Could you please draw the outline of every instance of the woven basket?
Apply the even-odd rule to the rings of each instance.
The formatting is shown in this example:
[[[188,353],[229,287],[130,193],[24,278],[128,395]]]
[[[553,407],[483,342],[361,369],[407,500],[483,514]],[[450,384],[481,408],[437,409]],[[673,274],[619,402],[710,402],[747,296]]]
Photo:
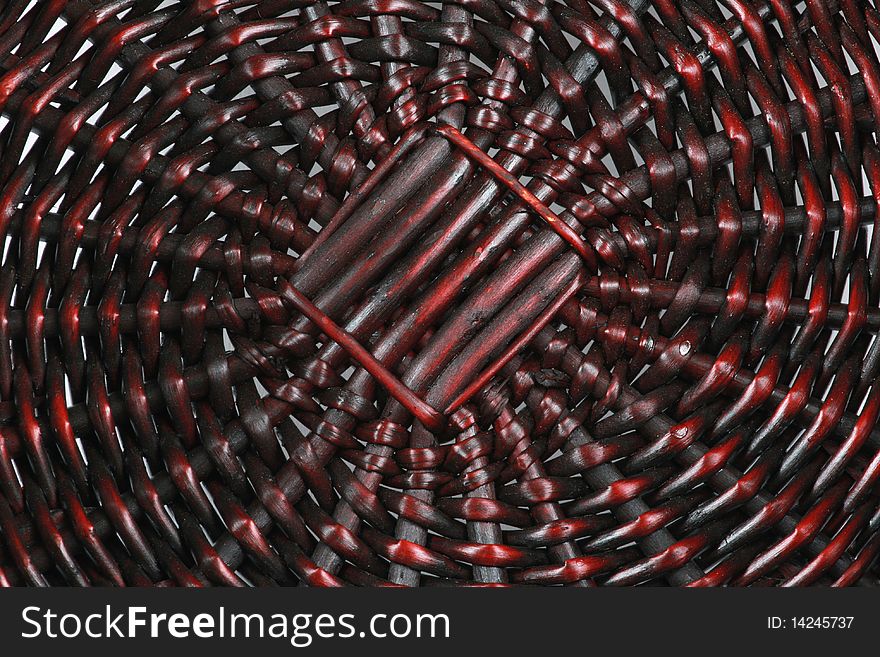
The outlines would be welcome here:
[[[0,232],[5,238],[0,289],[0,583],[14,585],[690,585],[877,585],[880,544],[880,305],[880,152],[875,142],[880,111],[880,16],[873,3],[854,0],[547,0],[353,0],[337,3],[285,0],[9,0],[0,4]]]

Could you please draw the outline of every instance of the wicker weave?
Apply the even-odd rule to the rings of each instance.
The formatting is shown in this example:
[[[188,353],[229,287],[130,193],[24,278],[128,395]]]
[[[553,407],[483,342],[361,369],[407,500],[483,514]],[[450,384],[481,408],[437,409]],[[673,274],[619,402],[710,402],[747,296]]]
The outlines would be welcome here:
[[[5,238],[0,291],[0,583],[16,585],[637,585],[871,585],[880,581],[880,429],[880,229],[880,152],[875,142],[880,112],[880,15],[872,2],[853,0],[456,0],[440,3],[405,0],[190,0],[9,0],[0,4],[0,232]]]

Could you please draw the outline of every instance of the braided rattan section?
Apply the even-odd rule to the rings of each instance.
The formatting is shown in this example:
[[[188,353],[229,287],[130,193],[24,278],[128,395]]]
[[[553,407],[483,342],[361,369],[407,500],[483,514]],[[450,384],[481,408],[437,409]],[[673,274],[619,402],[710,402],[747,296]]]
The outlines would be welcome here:
[[[0,4],[0,231],[5,238],[0,288],[0,583],[14,585],[637,585],[876,585],[880,544],[880,232],[877,228],[880,13],[873,3],[850,0],[509,0],[292,2],[288,0],[12,0]]]

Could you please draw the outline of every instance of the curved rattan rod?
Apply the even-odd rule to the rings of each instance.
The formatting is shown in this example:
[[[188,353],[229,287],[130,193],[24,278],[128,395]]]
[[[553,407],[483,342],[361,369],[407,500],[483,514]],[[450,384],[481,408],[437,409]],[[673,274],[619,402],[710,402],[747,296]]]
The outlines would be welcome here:
[[[289,171],[287,192],[294,198],[298,198],[297,190],[301,190],[306,184],[306,176],[283,156],[269,146],[251,153],[253,170],[264,175],[269,181],[273,181],[281,169]],[[212,206],[219,214],[238,220],[249,219],[244,212],[246,193],[236,190]],[[46,134],[53,134],[59,125],[64,125],[65,111],[47,105],[33,119],[33,128]],[[215,178],[196,169],[180,180],[176,190],[191,198],[197,198],[202,188]],[[172,161],[169,157],[155,153],[146,164],[141,175],[147,180],[154,181],[161,180]],[[94,144],[99,131],[92,125],[83,122],[70,138],[70,147],[76,147],[85,151]],[[109,165],[118,165],[124,161],[134,144],[124,138],[117,138],[107,152],[106,160]],[[2,107],[3,113],[13,115],[30,95],[26,89],[19,89],[8,96]],[[318,218],[328,218],[336,211],[337,203],[328,195],[324,195],[316,211]],[[296,234],[309,236],[308,242],[296,242],[303,251],[314,240],[314,232],[294,216],[292,220],[297,227]],[[204,95],[205,104],[200,104],[194,109],[180,108],[192,113],[194,118],[200,118],[217,103]],[[24,61],[16,55],[8,55],[1,67],[9,71]],[[242,124],[232,120],[226,126],[236,126],[237,130],[230,129],[238,139],[248,132]],[[269,218],[276,214],[275,207],[264,201],[261,208],[264,217]],[[109,83],[103,87],[107,92],[97,91],[102,101],[114,89]],[[174,72],[169,68],[164,68],[159,71]],[[189,100],[197,98],[195,93]]]
[[[283,123],[300,142],[305,139],[312,125],[318,118],[312,109],[308,108],[286,118]],[[282,76],[276,76],[269,79],[256,81],[253,86],[266,102],[294,88]],[[151,52],[151,48],[139,41],[126,43],[118,55],[128,66],[134,66]],[[180,109],[190,111],[195,118],[205,112],[206,108],[216,107],[218,103],[197,89]],[[93,7],[99,5],[99,0],[74,0],[65,4],[62,12],[74,21],[78,20]],[[318,162],[327,169],[331,166],[334,153],[339,149],[339,140],[334,134],[328,134],[318,157]],[[162,90],[167,89],[179,76],[178,72],[168,66],[160,68],[149,80],[150,85],[155,84]],[[225,11],[207,26],[209,33],[215,34],[240,24],[234,14]],[[264,50],[254,43],[245,43],[229,54],[237,64]],[[122,24],[117,17],[111,16],[95,28],[95,35],[98,39],[107,31],[118,29]],[[365,165],[357,160],[355,173],[351,179],[354,186],[368,173]],[[263,153],[271,160],[283,162],[285,158],[271,149],[263,149]],[[244,132],[243,126],[234,121],[237,136]],[[267,171],[270,182],[277,170],[270,167]],[[288,170],[296,170],[296,166],[288,166]]]
[[[213,472],[214,467],[210,457],[204,447],[199,446],[187,452],[187,459],[197,477],[203,478]],[[179,491],[166,470],[157,474],[151,481],[162,503],[168,503],[176,497]],[[243,452],[249,444],[249,439],[240,421],[225,426],[225,434],[233,451],[237,453]],[[99,508],[89,510],[89,521],[94,525],[97,536],[102,538],[115,533],[115,529],[104,511]],[[193,394],[193,399],[207,395],[208,379],[203,367],[189,370],[196,375],[189,380],[194,392],[201,392],[201,395]],[[164,407],[163,395],[158,383],[149,383],[144,386],[147,399],[153,409],[157,410]],[[294,406],[273,398],[269,406],[270,416],[276,423],[293,411]],[[88,412],[84,406],[77,406],[70,409],[69,419],[72,425],[79,427],[91,426]],[[144,511],[132,492],[121,493],[121,498],[132,517],[136,519],[143,517]],[[126,403],[121,393],[112,393],[108,399],[115,416],[122,417],[127,414]],[[239,371],[234,379],[243,380],[253,377],[253,370],[236,356],[234,360],[230,359],[230,370],[234,368]],[[29,520],[22,519],[21,527],[35,533]],[[77,542],[67,547],[74,553],[83,547]],[[47,561],[46,570],[53,565]],[[195,384],[201,384],[198,389]],[[11,452],[14,445],[10,445]]]
[[[625,329],[626,333],[623,342],[631,356],[640,355],[652,360],[664,352],[671,340],[660,336],[652,335],[647,343],[643,328],[632,326]],[[688,359],[681,371],[696,383],[703,379],[712,369],[716,360],[708,354],[694,352]],[[742,367],[731,378],[728,385],[721,393],[727,396],[738,397],[754,382],[755,374]],[[821,411],[822,402],[810,396],[796,416],[798,421],[806,428],[814,421]],[[843,438],[853,431],[859,416],[851,411],[844,411],[831,434]],[[766,404],[780,404],[790,392],[790,388],[777,382],[767,394]],[[576,322],[579,313],[572,302],[562,307],[559,315],[567,322]],[[597,325],[597,337],[607,330],[608,317],[597,311],[595,318]],[[866,437],[865,442],[880,450],[880,428],[875,428]]]
[[[235,221],[248,221],[252,218],[245,209],[250,205],[247,200],[248,194],[236,189],[212,206],[214,211]],[[49,105],[34,118],[34,129],[43,134],[53,134],[58,124],[64,119],[64,112]],[[194,171],[183,179],[176,191],[194,200],[206,185],[214,178],[199,171]],[[145,166],[142,175],[146,181],[158,181],[169,167],[171,159],[157,153]],[[107,152],[106,163],[112,166],[121,164],[129,154],[131,144],[121,138],[116,140]],[[85,149],[96,143],[97,130],[89,124],[84,124],[75,134],[71,142],[72,146]],[[314,240],[314,231],[300,222],[299,218],[290,218],[298,228],[293,233],[299,238],[293,245],[304,250]],[[15,111],[27,97],[28,93],[22,89],[11,94],[3,111]],[[324,195],[318,209],[320,216],[329,218],[335,212],[337,204],[329,195]],[[261,206],[263,221],[269,221],[276,212],[268,203]],[[300,241],[306,236],[305,241]]]
[[[646,433],[649,440],[665,435],[676,424],[665,415],[659,415],[639,427],[639,431]],[[725,491],[738,482],[741,477],[740,473],[727,464],[713,476],[711,481],[720,491]],[[696,441],[677,454],[675,458],[687,466],[693,464],[705,455],[707,449]],[[573,347],[568,347],[563,356],[566,371],[576,372],[586,362],[586,356]],[[595,390],[605,391],[612,382],[611,374],[594,362],[588,363],[596,369]],[[618,399],[619,407],[624,408],[639,399],[640,395],[631,387],[622,385]],[[771,501],[764,493],[757,493],[746,505],[754,514]],[[799,519],[792,514],[787,515],[775,525],[783,532],[790,532],[797,526]],[[535,345],[539,350],[545,348],[554,337],[554,333],[550,328],[542,330],[536,338]],[[827,539],[817,536],[808,545],[811,554],[819,554],[827,545]],[[847,556],[837,561],[841,571],[850,564]],[[597,394],[600,398],[605,393]]]
[[[223,272],[228,266],[224,253],[224,240],[213,240],[210,244],[194,263],[197,267]],[[157,261],[172,262],[181,252],[181,245],[186,242],[188,234],[167,233],[158,244],[154,256]],[[272,250],[265,253],[261,253],[260,257],[269,260],[271,274],[280,276],[288,274],[295,268],[296,256],[276,250]],[[60,236],[66,221],[65,216],[50,212],[40,222],[40,238],[47,242],[53,242]],[[102,239],[100,232],[101,222],[94,220],[81,221],[82,232],[78,246],[85,248],[96,248]],[[119,242],[117,254],[122,256],[132,253],[138,245],[141,228],[135,228],[125,232]],[[22,229],[22,224],[26,222],[22,211],[17,211],[10,220],[8,234],[15,234]],[[244,251],[242,265],[246,273],[251,272],[251,260],[248,253]],[[299,242],[303,246],[310,244],[313,233],[303,236]]]
[[[651,192],[651,183],[647,167],[643,165],[622,174],[619,179],[620,183],[633,194],[636,199],[643,201],[649,197]],[[709,168],[714,169],[730,160],[732,148],[726,134],[721,131],[705,137],[705,148],[709,158]],[[583,198],[590,204],[583,208],[583,212],[575,212],[576,216],[582,221],[590,217],[615,215],[617,211],[603,195],[593,192]],[[770,141],[771,137],[769,128],[762,116],[756,116],[744,122],[756,148],[765,147]],[[798,134],[806,131],[806,123],[802,106],[798,100],[793,100],[783,105],[789,116],[792,133]],[[684,147],[668,153],[674,167],[678,184],[687,179],[690,168]],[[859,105],[867,101],[867,91],[860,74],[856,73],[848,78],[851,88],[853,106]],[[818,91],[816,95],[820,110],[826,119],[835,116],[831,89],[826,87]],[[745,230],[747,216],[750,231],[754,234],[760,233],[758,221],[760,214],[750,215],[743,212],[743,226]]]
[[[644,329],[637,326],[629,326],[622,329],[626,332],[621,339],[631,356],[640,355],[653,360],[665,350],[672,339],[656,335],[646,336]],[[714,357],[696,351],[688,359],[681,371],[697,382],[710,372],[715,362]],[[741,367],[731,379],[723,394],[740,395],[754,382],[755,374]],[[814,421],[821,408],[821,403],[812,397],[805,401],[804,407],[797,416],[806,427]],[[845,411],[833,431],[835,435],[842,436],[852,431],[858,418],[856,414]],[[568,325],[577,325],[579,312],[574,299],[562,307],[559,315]],[[768,394],[767,403],[774,402],[778,405],[789,393],[789,387],[776,384]],[[597,310],[591,316],[595,316],[597,340],[608,331],[608,317]],[[875,429],[867,436],[867,441],[880,450],[880,429]],[[534,343],[532,348],[540,348],[538,344]]]
[[[298,198],[307,181],[304,174],[271,147],[264,147],[253,154],[253,170],[266,176],[277,175],[279,170],[289,169],[286,192],[293,198]],[[47,105],[33,120],[35,129],[50,133],[59,125],[66,125],[62,120],[66,115],[62,110]],[[14,115],[28,95],[27,87],[39,82],[46,74],[39,72],[33,78],[25,80],[22,88],[9,95],[2,106],[4,114]],[[175,189],[196,198],[199,184],[207,184],[214,180],[213,176],[199,171],[195,171],[184,177],[178,176],[177,181],[180,185]],[[69,147],[87,149],[99,132],[92,125],[84,123],[70,137]],[[142,174],[148,180],[159,180],[168,170],[169,157],[156,154],[146,165]],[[117,138],[107,154],[108,163],[118,163],[122,161],[133,144],[124,138]],[[235,201],[240,201],[241,191],[235,191],[231,200],[224,199],[216,206],[220,214],[228,213],[231,218],[242,218],[241,210],[235,208]],[[330,195],[320,201],[315,214],[318,220],[332,216],[337,204]],[[9,72],[24,61],[17,55],[7,55],[0,67]],[[109,83],[92,94],[103,101],[112,89]],[[298,224],[299,231],[314,238],[313,231],[303,224]],[[271,204],[265,202],[264,211],[267,215],[277,214]],[[79,104],[74,102],[73,114],[82,110]],[[86,99],[91,101],[87,107],[96,104],[92,96]],[[231,122],[242,130],[246,130],[240,123]],[[245,133],[239,131],[236,138],[242,137]],[[267,182],[276,180],[270,177]],[[192,177],[193,183],[187,183]],[[283,167],[277,165],[283,163]]]
[[[649,289],[650,304],[652,308],[666,308],[671,304],[682,284],[658,279],[646,279],[645,284]],[[712,316],[721,310],[727,301],[727,291],[722,288],[709,287],[702,290],[695,304],[695,311]],[[800,323],[809,317],[810,299],[792,298],[784,317],[785,322]],[[766,294],[759,292],[751,292],[748,296],[743,316],[752,319],[760,317],[766,309]],[[829,326],[839,329],[847,320],[850,308],[847,303],[828,303],[828,316]],[[619,303],[623,304],[635,300],[635,296],[624,276],[610,279],[613,287],[616,283],[619,294]],[[880,308],[867,308],[866,313],[866,322],[864,329],[875,332],[880,328]],[[583,288],[584,295],[599,299],[604,296],[597,278],[592,276]],[[603,280],[607,280],[608,275],[603,272]]]
[[[581,476],[594,491],[605,491],[624,478],[618,467],[614,464],[606,462],[579,472]],[[666,527],[660,527],[637,539],[640,550],[647,557],[661,552],[677,541]],[[611,511],[615,517],[624,522],[632,522],[651,510],[641,496],[611,504]],[[677,568],[665,575],[671,585],[683,585],[695,580],[702,576],[701,568],[691,567]],[[592,442],[591,437],[576,420],[574,426],[561,449],[564,453]],[[527,404],[533,407],[540,407],[542,396],[540,385],[535,385],[529,392],[525,400]],[[536,469],[543,474],[544,465],[536,460],[528,470]],[[503,372],[508,373],[511,368],[505,368]],[[561,513],[560,517],[565,518],[567,514]],[[496,413],[497,408],[490,404]],[[556,502],[553,506],[562,507]],[[510,411],[515,415],[511,407]]]

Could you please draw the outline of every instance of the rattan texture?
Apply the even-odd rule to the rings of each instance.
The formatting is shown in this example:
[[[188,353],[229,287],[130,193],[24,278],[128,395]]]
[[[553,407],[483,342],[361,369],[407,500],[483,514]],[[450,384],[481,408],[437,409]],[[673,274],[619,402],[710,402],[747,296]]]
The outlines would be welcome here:
[[[455,0],[450,2],[262,0],[11,0],[0,3],[0,233],[4,239],[0,283],[0,584],[12,585],[261,586],[660,585],[877,585],[880,542],[880,305],[879,14],[874,3],[855,0]]]

